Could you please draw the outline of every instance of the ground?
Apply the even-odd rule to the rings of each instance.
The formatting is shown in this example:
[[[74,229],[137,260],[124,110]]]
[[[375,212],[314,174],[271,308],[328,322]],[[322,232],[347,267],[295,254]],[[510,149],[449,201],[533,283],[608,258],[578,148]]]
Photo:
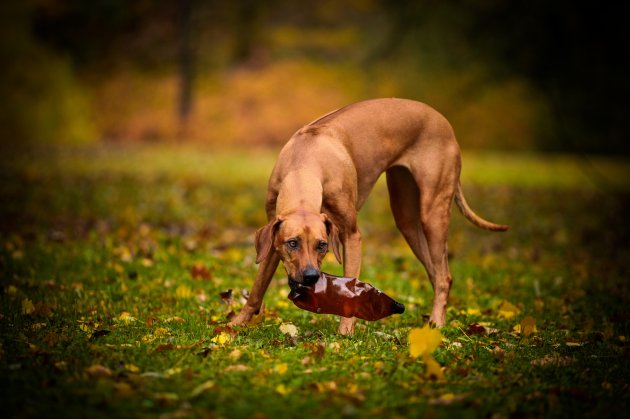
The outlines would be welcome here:
[[[4,161],[0,174],[0,402],[7,417],[73,417],[150,416],[181,417],[324,417],[388,415],[394,417],[620,416],[626,414],[629,398],[630,309],[627,260],[630,256],[628,225],[630,178],[625,161],[583,157],[464,153],[463,185],[470,205],[487,219],[513,226],[508,233],[485,232],[470,225],[455,210],[452,217],[449,258],[454,282],[443,339],[428,356],[411,357],[409,334],[426,323],[432,294],[426,275],[398,234],[389,213],[385,185],[379,183],[361,215],[364,256],[362,278],[406,305],[406,312],[377,322],[359,322],[356,335],[349,338],[336,334],[338,318],[298,310],[286,297],[290,289],[280,268],[266,296],[264,311],[251,328],[227,328],[226,319],[241,307],[256,274],[253,231],[264,224],[265,186],[276,152],[256,149],[248,152],[143,146],[39,151]],[[340,275],[340,267],[329,254],[323,270]]]

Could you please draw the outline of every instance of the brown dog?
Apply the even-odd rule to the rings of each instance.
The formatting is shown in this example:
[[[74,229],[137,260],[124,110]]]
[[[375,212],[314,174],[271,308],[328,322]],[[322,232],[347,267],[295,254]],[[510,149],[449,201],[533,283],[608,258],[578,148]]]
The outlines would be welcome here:
[[[434,290],[433,308],[430,320],[438,326],[445,325],[446,306],[452,282],[447,259],[447,234],[453,198],[465,217],[477,227],[497,231],[507,230],[508,226],[493,224],[477,216],[466,203],[459,180],[461,166],[460,151],[450,124],[440,113],[420,102],[395,98],[370,100],[353,104],[327,114],[297,131],[282,150],[269,180],[266,207],[269,223],[256,232],[257,261],[260,265],[250,297],[240,313],[231,321],[232,325],[246,324],[261,307],[263,296],[281,259],[291,281],[307,284],[316,282],[320,274],[320,265],[330,245],[338,261],[342,261],[339,244],[343,247],[344,276],[359,278],[361,264],[361,237],[357,224],[357,214],[380,175],[386,173],[391,208],[396,224],[415,255],[424,265]],[[341,318],[339,329],[340,334],[353,334],[356,318]]]

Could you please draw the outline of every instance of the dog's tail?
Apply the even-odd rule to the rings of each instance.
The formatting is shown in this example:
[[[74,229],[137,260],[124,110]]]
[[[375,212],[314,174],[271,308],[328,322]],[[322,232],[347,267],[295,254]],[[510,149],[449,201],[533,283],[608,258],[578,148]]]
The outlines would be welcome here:
[[[475,213],[468,205],[465,199],[462,188],[460,183],[458,182],[454,198],[455,202],[463,215],[468,220],[474,225],[483,229],[494,231],[505,231],[509,229],[509,225],[501,225],[490,222],[482,218]]]

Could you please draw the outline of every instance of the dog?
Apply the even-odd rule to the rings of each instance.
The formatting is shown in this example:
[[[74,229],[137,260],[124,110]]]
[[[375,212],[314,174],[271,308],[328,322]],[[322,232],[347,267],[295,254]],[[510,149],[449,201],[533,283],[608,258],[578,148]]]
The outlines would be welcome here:
[[[266,201],[267,224],[255,234],[256,262],[260,264],[250,296],[241,311],[228,323],[233,326],[246,324],[259,312],[264,294],[281,260],[288,275],[289,283],[313,284],[319,279],[322,260],[330,248],[339,263],[343,263],[344,276],[359,278],[361,265],[361,236],[357,223],[357,215],[380,175],[385,171],[391,209],[396,225],[414,254],[426,269],[434,291],[434,297],[430,321],[439,328],[445,324],[447,302],[452,282],[447,255],[447,237],[452,201],[456,203],[462,214],[475,226],[492,231],[506,231],[510,226],[491,223],[476,215],[465,200],[460,182],[461,160],[459,147],[452,128],[446,118],[428,105],[408,99],[386,98],[358,102],[326,114],[298,130],[282,149],[269,180]],[[356,318],[341,317],[338,333],[349,336],[354,333]]]

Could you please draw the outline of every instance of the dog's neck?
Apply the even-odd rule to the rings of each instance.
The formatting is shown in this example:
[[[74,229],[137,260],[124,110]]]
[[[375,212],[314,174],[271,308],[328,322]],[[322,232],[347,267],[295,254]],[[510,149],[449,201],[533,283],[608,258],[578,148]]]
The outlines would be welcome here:
[[[323,188],[320,176],[318,172],[308,169],[299,169],[288,173],[284,179],[277,198],[276,208],[281,209],[283,213],[288,213],[300,211],[306,211],[320,214],[321,210]]]

